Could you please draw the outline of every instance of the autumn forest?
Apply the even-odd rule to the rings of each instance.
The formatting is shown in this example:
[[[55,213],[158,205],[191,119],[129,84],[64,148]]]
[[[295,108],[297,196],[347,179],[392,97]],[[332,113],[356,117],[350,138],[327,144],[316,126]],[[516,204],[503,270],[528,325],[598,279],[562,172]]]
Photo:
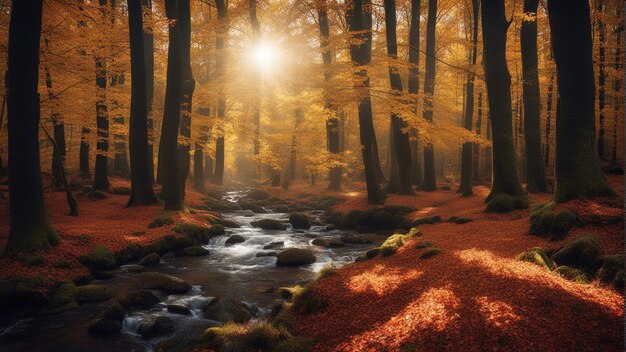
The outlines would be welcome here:
[[[240,352],[376,351],[624,351],[624,121],[625,3],[615,0],[0,0],[0,239],[0,351],[172,351]]]

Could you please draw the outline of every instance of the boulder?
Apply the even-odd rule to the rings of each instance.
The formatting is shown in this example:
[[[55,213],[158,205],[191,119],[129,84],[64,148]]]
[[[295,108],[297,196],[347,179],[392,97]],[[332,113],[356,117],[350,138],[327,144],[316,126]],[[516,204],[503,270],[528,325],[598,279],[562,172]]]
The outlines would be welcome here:
[[[311,243],[313,245],[322,247],[326,247],[327,242],[326,241],[325,239],[321,237],[316,237],[318,238],[313,239]]]
[[[284,241],[273,241],[275,242],[271,242],[263,247],[264,250],[280,248],[281,247],[283,247],[284,243]]]
[[[108,287],[103,285],[91,284],[93,285],[89,285],[81,286],[77,287],[74,295],[74,299],[79,303],[96,302],[108,300],[112,297],[112,294]]]
[[[171,305],[167,305],[167,311],[173,314],[186,315],[191,315],[191,311],[186,307],[182,305],[178,305],[175,304]]]
[[[151,266],[159,264],[160,260],[160,257],[158,253],[154,252],[152,252],[144,257],[139,261],[139,265],[146,266]]]
[[[194,257],[200,256],[204,256],[209,255],[210,251],[201,246],[192,246],[183,249],[184,254],[188,256],[196,256]]]
[[[245,241],[246,240],[243,236],[235,234],[235,235],[230,236],[225,242],[226,245],[241,243]]]
[[[567,243],[560,249],[552,255],[551,259],[559,265],[572,266],[579,269],[588,270],[590,269],[595,261],[602,253],[602,245],[596,237],[588,235],[584,235]]]
[[[218,296],[208,303],[203,309],[204,318],[225,323],[229,322],[244,323],[250,320],[252,316],[244,304],[231,298]]]
[[[296,229],[309,229],[311,226],[311,224],[308,216],[304,214],[299,212],[294,212],[296,213],[291,213],[289,218],[289,222],[295,230]]]
[[[291,208],[283,203],[272,208],[272,211],[276,213],[289,213],[291,212]]]
[[[150,321],[141,322],[138,328],[138,333],[144,338],[148,338],[160,336],[171,333],[175,331],[176,325],[175,321],[171,318],[163,316],[160,316],[155,319],[156,320]]]
[[[234,221],[221,218],[214,218],[213,217],[212,222],[214,225],[222,225],[223,227],[230,228],[240,228],[241,226],[237,223]]]
[[[176,277],[165,274],[153,272],[145,272],[137,275],[135,280],[139,288],[144,289],[153,289],[160,290],[168,294],[182,294],[186,293],[191,289],[191,285],[185,281]]]
[[[145,310],[152,308],[158,304],[160,300],[152,291],[146,290],[136,290],[128,293],[124,298],[120,299],[120,303],[127,308],[131,308]]]
[[[272,196],[270,192],[260,189],[257,189],[250,191],[247,193],[247,197],[254,200],[265,200],[271,198]]]
[[[287,226],[283,223],[277,220],[269,219],[262,219],[260,220],[251,222],[251,226],[260,228],[264,230],[286,230]]]
[[[95,269],[102,270],[107,270],[116,268],[118,266],[115,255],[108,247],[102,245],[98,245],[93,248],[88,254],[79,258],[82,263]]]
[[[246,210],[252,211],[253,213],[258,214],[267,213],[267,211],[261,206],[245,201],[241,201],[238,203],[241,208],[241,209]]]
[[[76,287],[74,283],[70,281],[61,284],[54,292],[51,296],[48,303],[45,314],[50,315],[57,314],[73,309],[80,307],[74,298],[76,291]]]
[[[617,273],[624,270],[624,256],[619,254],[617,255],[602,255],[597,258],[594,267],[599,268],[596,273],[596,277],[601,280],[605,282],[612,282],[615,277]]]
[[[346,234],[341,236],[340,239],[343,243],[350,244],[367,244],[372,243],[372,241],[361,235],[350,233],[351,234]]]
[[[267,252],[257,252],[255,255],[255,257],[273,257],[277,256],[277,253],[274,251],[271,251]]]
[[[309,250],[297,248],[290,248],[283,251],[279,252],[277,256],[277,260],[276,264],[279,266],[294,266],[307,265],[315,262],[316,258]]]

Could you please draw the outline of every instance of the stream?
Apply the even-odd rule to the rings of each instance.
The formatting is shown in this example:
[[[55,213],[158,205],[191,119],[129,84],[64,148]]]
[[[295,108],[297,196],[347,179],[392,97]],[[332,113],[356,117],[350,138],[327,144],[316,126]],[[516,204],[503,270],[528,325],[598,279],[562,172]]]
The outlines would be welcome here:
[[[207,327],[218,326],[222,323],[203,318],[202,308],[217,296],[228,297],[244,303],[255,320],[268,319],[274,306],[281,305],[282,299],[274,289],[307,283],[327,264],[337,268],[354,261],[356,257],[383,240],[382,236],[366,235],[375,243],[369,244],[347,244],[343,247],[331,248],[320,247],[311,244],[314,238],[337,239],[346,232],[337,230],[325,231],[325,225],[313,225],[309,230],[293,230],[290,225],[286,231],[264,230],[252,227],[250,222],[262,219],[273,219],[287,222],[290,213],[273,213],[254,214],[248,211],[223,212],[223,218],[238,223],[241,228],[227,228],[226,235],[213,238],[203,247],[210,251],[209,255],[201,257],[177,257],[163,260],[156,266],[150,267],[145,270],[168,274],[182,279],[192,284],[192,289],[185,295],[167,295],[155,292],[162,302],[151,310],[135,311],[125,316],[121,333],[112,335],[94,335],[87,333],[87,328],[111,302],[91,303],[55,316],[22,319],[2,331],[0,326],[0,335],[10,336],[0,347],[1,351],[94,351],[99,352],[154,351],[157,344],[165,340],[187,341],[197,339]],[[316,262],[310,265],[298,267],[278,267],[274,256],[256,256],[260,252],[276,251],[293,247],[309,249],[316,255]],[[148,339],[143,338],[137,333],[140,322],[165,315],[176,322],[176,332],[167,335]],[[106,284],[118,293],[132,290],[135,286],[134,278],[137,274],[128,269],[136,266],[124,265],[112,280],[96,280],[92,283]],[[172,314],[167,311],[167,304],[183,305],[191,311],[191,315]],[[314,210],[307,213],[313,223],[323,224],[321,218],[323,211]],[[225,244],[227,237],[235,234],[244,236],[245,242],[229,245]],[[223,199],[236,202],[242,192],[227,192]],[[271,242],[283,242],[283,246],[273,249],[262,249]]]

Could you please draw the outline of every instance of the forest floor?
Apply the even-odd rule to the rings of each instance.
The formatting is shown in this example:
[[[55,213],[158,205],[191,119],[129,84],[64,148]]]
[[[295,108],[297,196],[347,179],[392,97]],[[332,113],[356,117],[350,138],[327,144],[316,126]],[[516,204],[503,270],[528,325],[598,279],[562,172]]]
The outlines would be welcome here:
[[[413,238],[391,256],[352,264],[317,282],[313,287],[316,298],[325,304],[322,309],[309,314],[295,316],[299,331],[316,342],[315,351],[488,351],[623,351],[623,326],[624,298],[622,293],[602,283],[582,284],[566,280],[536,265],[516,260],[516,255],[533,247],[557,248],[583,234],[592,234],[599,238],[606,254],[622,254],[624,249],[623,224],[574,228],[562,241],[552,241],[529,235],[529,208],[504,214],[484,213],[484,200],[490,190],[486,187],[474,187],[475,196],[462,197],[453,190],[428,193],[420,192],[414,197],[394,196],[388,198],[386,204],[412,205],[420,209],[411,216],[440,215],[444,220],[451,216],[468,217],[474,221],[461,225],[448,222],[419,226],[423,236]],[[570,209],[585,217],[621,216],[624,207],[613,204],[608,206],[599,201],[572,201],[558,206]],[[353,197],[339,206],[341,211],[367,208],[364,195],[353,193]],[[443,252],[429,259],[419,258],[426,249],[417,249],[416,245],[423,241],[430,241]],[[623,198],[623,177],[611,177],[611,182]],[[530,195],[533,202],[549,202],[550,195]]]
[[[408,215],[413,218],[429,215],[468,217],[474,221],[462,225],[448,222],[419,226],[423,236],[412,238],[392,256],[347,265],[313,286],[314,294],[327,304],[322,309],[309,314],[294,316],[298,331],[316,341],[315,351],[401,351],[405,350],[512,351],[623,351],[623,326],[624,298],[622,293],[602,283],[582,284],[566,280],[536,265],[516,260],[516,255],[533,247],[553,249],[582,234],[594,234],[602,243],[606,254],[624,253],[623,223],[573,228],[562,241],[552,241],[529,235],[529,209],[502,214],[484,213],[484,200],[490,190],[485,186],[475,186],[473,197],[462,197],[455,193],[455,188],[433,192],[417,192],[415,196],[389,196],[385,204],[411,205],[419,210]],[[149,229],[147,225],[162,212],[162,205],[125,208],[128,196],[110,195],[103,200],[79,199],[80,217],[69,217],[64,192],[47,192],[45,196],[53,223],[62,238],[60,245],[41,253],[46,258],[42,266],[25,266],[15,258],[0,258],[0,280],[10,277],[46,275],[51,282],[76,279],[90,273],[77,259],[100,243],[115,251],[134,243],[145,245],[172,233],[170,226]],[[353,209],[366,209],[364,184],[348,182],[340,193],[329,193],[323,184],[315,186],[297,182],[287,191],[280,188],[270,188],[273,196],[300,202],[324,194],[339,196],[345,200],[334,209],[345,213]],[[570,202],[560,206],[586,216],[621,216],[624,206],[589,200]],[[5,246],[9,231],[8,204],[0,204],[0,250]],[[443,252],[429,259],[420,259],[424,249],[415,249],[422,240],[431,242]],[[205,222],[206,211],[180,216],[175,221]],[[187,186],[187,203],[200,203],[204,195]],[[610,176],[611,182],[623,198],[623,177]],[[530,195],[533,202],[549,202],[550,194]],[[70,269],[54,267],[59,260],[70,263]],[[129,186],[126,181],[112,179],[115,186]]]

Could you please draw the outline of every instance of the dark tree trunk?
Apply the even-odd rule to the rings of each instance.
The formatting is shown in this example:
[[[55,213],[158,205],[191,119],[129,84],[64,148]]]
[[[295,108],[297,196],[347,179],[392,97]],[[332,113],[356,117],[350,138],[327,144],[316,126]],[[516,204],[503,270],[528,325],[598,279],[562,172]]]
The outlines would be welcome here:
[[[419,90],[419,57],[420,35],[420,10],[421,4],[420,0],[411,0],[411,14],[409,34],[409,39],[408,60],[410,65],[408,71],[408,91],[411,95],[416,96]],[[416,186],[422,185],[422,176],[420,163],[419,146],[419,136],[417,131],[413,127],[410,132],[411,154],[412,152],[411,163],[411,183]],[[417,105],[413,110],[417,113]]]
[[[216,0],[218,16],[218,31],[216,39],[216,77],[220,85],[220,89],[217,110],[217,114],[220,121],[218,136],[216,142],[216,151],[214,171],[212,182],[219,185],[223,184],[225,155],[224,154],[225,147],[224,143],[223,126],[225,115],[225,93],[222,88],[225,72],[225,63],[224,50],[226,37],[228,29],[226,28],[227,6],[224,0]]]
[[[131,167],[131,195],[128,202],[128,206],[155,204],[157,200],[152,187],[152,178],[150,174],[149,163],[148,135],[147,86],[143,39],[144,39],[141,0],[128,0],[128,8],[130,43],[131,77],[131,100],[129,128],[129,143]]]
[[[387,181],[387,184],[383,190],[387,193],[397,193],[399,188],[399,182],[398,162],[396,157],[397,153],[395,146],[394,137],[394,131],[393,122],[390,118],[389,122],[388,149],[388,156],[386,164],[386,169],[389,168],[389,177]]]
[[[179,161],[179,181],[181,185],[183,197],[185,193],[185,184],[189,173],[190,163],[191,130],[192,97],[195,87],[195,82],[192,73],[190,58],[191,34],[191,21],[190,0],[178,0],[181,44],[182,66],[182,86],[181,91],[182,95],[181,99],[180,134],[183,138],[184,142],[178,145]]]
[[[545,138],[544,159],[546,168],[550,168],[551,143],[552,143],[551,138],[552,116],[553,97],[554,85],[555,73],[551,73],[549,84],[548,86],[546,116]]]
[[[204,146],[207,142],[208,135],[206,127],[200,127],[201,129],[202,135],[200,139],[200,143],[195,143],[194,158],[194,167],[193,169],[194,173],[193,175],[194,187],[197,191],[202,192],[206,192],[205,183],[205,178],[210,174],[205,174],[204,159],[205,159]],[[210,115],[210,108],[199,108],[199,115],[201,115],[208,119]]]
[[[603,12],[605,12],[604,0],[596,0],[596,14],[598,17],[597,22],[598,44],[598,93],[599,125],[597,146],[598,153],[601,160],[606,160],[607,156],[606,147],[607,147],[605,121],[605,86],[606,76],[605,72],[606,50],[606,34],[605,25],[602,19]]]
[[[154,41],[153,28],[151,27],[152,13],[152,0],[142,0],[143,15],[145,16],[146,24],[143,28],[144,57],[146,73],[146,94],[148,117],[148,167],[151,185],[155,182],[154,177],[154,142],[155,138],[154,133],[154,119],[152,115],[153,107],[154,83]]]
[[[424,111],[423,118],[431,124],[433,120],[433,99],[435,83],[435,48],[436,28],[437,6],[437,0],[428,0],[428,15],[426,41],[426,54],[424,90],[425,97],[424,100]],[[421,187],[422,191],[434,191],[436,188],[436,183],[434,149],[430,143],[424,147],[424,170],[423,181]]]
[[[349,3],[346,13],[346,19],[349,26],[349,30],[356,39],[360,39],[358,43],[351,43],[350,48],[351,58],[358,70],[355,77],[360,86],[361,92],[358,107],[360,138],[366,183],[367,187],[368,204],[383,204],[385,196],[380,187],[376,168],[380,169],[380,164],[376,163],[377,155],[377,147],[375,150],[375,145],[376,137],[373,123],[372,110],[369,82],[369,76],[367,71],[363,66],[368,65],[371,60],[371,42],[372,38],[371,27],[372,23],[371,16],[371,5],[370,0],[354,0]]]
[[[473,143],[473,166],[472,168],[473,172],[473,176],[472,178],[475,183],[481,181],[480,168],[480,163],[481,159],[480,154],[480,145],[477,143]],[[481,136],[482,134],[482,119],[483,115],[482,98],[482,92],[479,91],[477,101],[477,110],[476,131],[476,135]]]
[[[515,150],[512,133],[512,117],[510,85],[511,81],[506,59],[506,37],[508,28],[510,24],[505,17],[505,7],[504,0],[482,1],[482,22],[484,65],[485,72],[493,140],[493,183],[491,192],[485,202],[490,202],[496,195],[505,194],[515,199],[514,208],[524,208],[528,206],[528,200],[525,192],[522,187],[518,177]]]
[[[616,166],[618,165],[617,153],[618,141],[618,127],[620,115],[620,108],[622,101],[623,93],[621,90],[622,82],[619,76],[615,76],[613,85],[614,91],[614,108],[613,129],[612,142],[611,161],[611,165]],[[616,17],[622,19],[622,22],[617,27],[615,31],[616,44],[615,49],[615,59],[614,68],[616,72],[623,72],[622,59],[622,53],[621,48],[625,45],[624,38],[622,34],[624,30],[624,22],[622,16],[622,6],[617,5]]]
[[[204,163],[205,167],[204,173],[205,179],[209,179],[213,174],[213,164],[214,162],[211,156],[207,155],[206,154]]]
[[[296,177],[297,155],[297,135],[300,124],[303,118],[303,114],[301,109],[296,109],[294,116],[294,128],[292,134],[292,138],[290,151],[289,172],[286,178],[285,176],[286,181],[290,182],[294,181]]]
[[[178,131],[179,127],[182,91],[183,67],[181,47],[180,29],[179,25],[177,0],[165,0],[165,8],[167,17],[169,21],[169,38],[166,91],[161,143],[161,158],[159,162],[163,186],[162,194],[165,210],[183,210],[184,206],[182,190],[179,179],[178,158]]]
[[[473,195],[472,186],[473,179],[472,175],[474,171],[473,167],[474,163],[473,150],[473,143],[465,142],[462,147],[461,174],[461,180],[459,189],[457,193],[461,193],[464,197]],[[474,85],[475,75],[472,73],[468,73],[466,89],[464,116],[463,127],[469,131],[472,131],[473,127],[474,93]],[[479,0],[472,0],[472,46],[470,58],[471,67],[475,67],[477,60],[478,27],[479,15]]]
[[[84,179],[89,179],[91,178],[89,162],[89,136],[91,132],[88,127],[83,126],[81,132],[81,139],[79,153],[79,166],[81,177]]]
[[[324,109],[332,115],[326,119],[327,150],[337,157],[341,151],[340,145],[339,128],[339,122],[337,110],[331,100],[329,89],[325,86]],[[318,10],[320,37],[320,44],[322,51],[322,58],[325,70],[324,75],[324,80],[327,84],[331,77],[330,68],[332,62],[332,54],[330,48],[328,48],[329,42],[329,23],[327,9],[327,5],[325,1],[320,0]],[[329,171],[329,184],[328,189],[338,191],[341,187],[341,178],[343,171],[341,167],[332,167]]]
[[[402,132],[407,129],[407,124],[397,113],[391,112],[391,124],[393,137],[394,155],[395,155],[398,175],[398,193],[404,195],[412,194],[411,177],[411,151],[408,133]],[[395,0],[384,0],[385,14],[387,50],[389,58],[389,75],[392,92],[398,95],[402,95],[402,81],[397,67],[394,61],[397,61],[396,14]]]
[[[522,61],[523,83],[524,127],[524,140],[525,146],[527,191],[531,193],[546,192],[550,191],[546,181],[544,163],[541,152],[540,109],[540,90],[538,73],[537,26],[537,20],[536,16],[537,12],[538,0],[524,0],[524,14],[531,13],[535,15],[535,20],[531,21],[522,21],[520,35]]]
[[[556,125],[556,159],[555,168],[556,184],[554,198],[558,203],[571,199],[615,194],[603,173],[598,154],[595,133],[595,88],[592,53],[592,47],[589,0],[548,0],[552,46],[557,69],[558,103]]]
[[[51,223],[44,200],[41,179],[39,144],[39,127],[40,111],[38,89],[39,45],[42,15],[42,0],[23,1],[13,0],[9,31],[8,58],[8,124],[9,142],[8,147],[9,157],[10,227],[8,240],[4,251],[5,255],[25,250],[46,249],[58,244],[60,240]]]
[[[256,175],[257,179],[261,179],[261,163],[258,159],[260,151],[260,129],[261,125],[260,120],[261,110],[261,103],[259,95],[255,95],[254,100],[254,119],[253,117],[254,125],[254,131],[253,154],[255,158],[256,166]],[[260,36],[260,23],[257,16],[257,0],[249,0],[248,8],[250,21],[252,29],[252,37],[253,43],[257,44]],[[254,81],[257,86],[260,82],[260,77],[258,73],[255,73]]]
[[[93,191],[102,190],[107,191],[110,186],[107,172],[109,143],[108,144],[109,132],[109,123],[108,108],[106,100],[107,74],[107,66],[106,59],[104,55],[105,47],[96,48],[97,51],[95,59],[96,81],[96,118],[97,136],[96,151],[97,149],[93,186]],[[99,0],[100,9],[102,13],[102,17],[106,19],[106,8],[107,0]]]

